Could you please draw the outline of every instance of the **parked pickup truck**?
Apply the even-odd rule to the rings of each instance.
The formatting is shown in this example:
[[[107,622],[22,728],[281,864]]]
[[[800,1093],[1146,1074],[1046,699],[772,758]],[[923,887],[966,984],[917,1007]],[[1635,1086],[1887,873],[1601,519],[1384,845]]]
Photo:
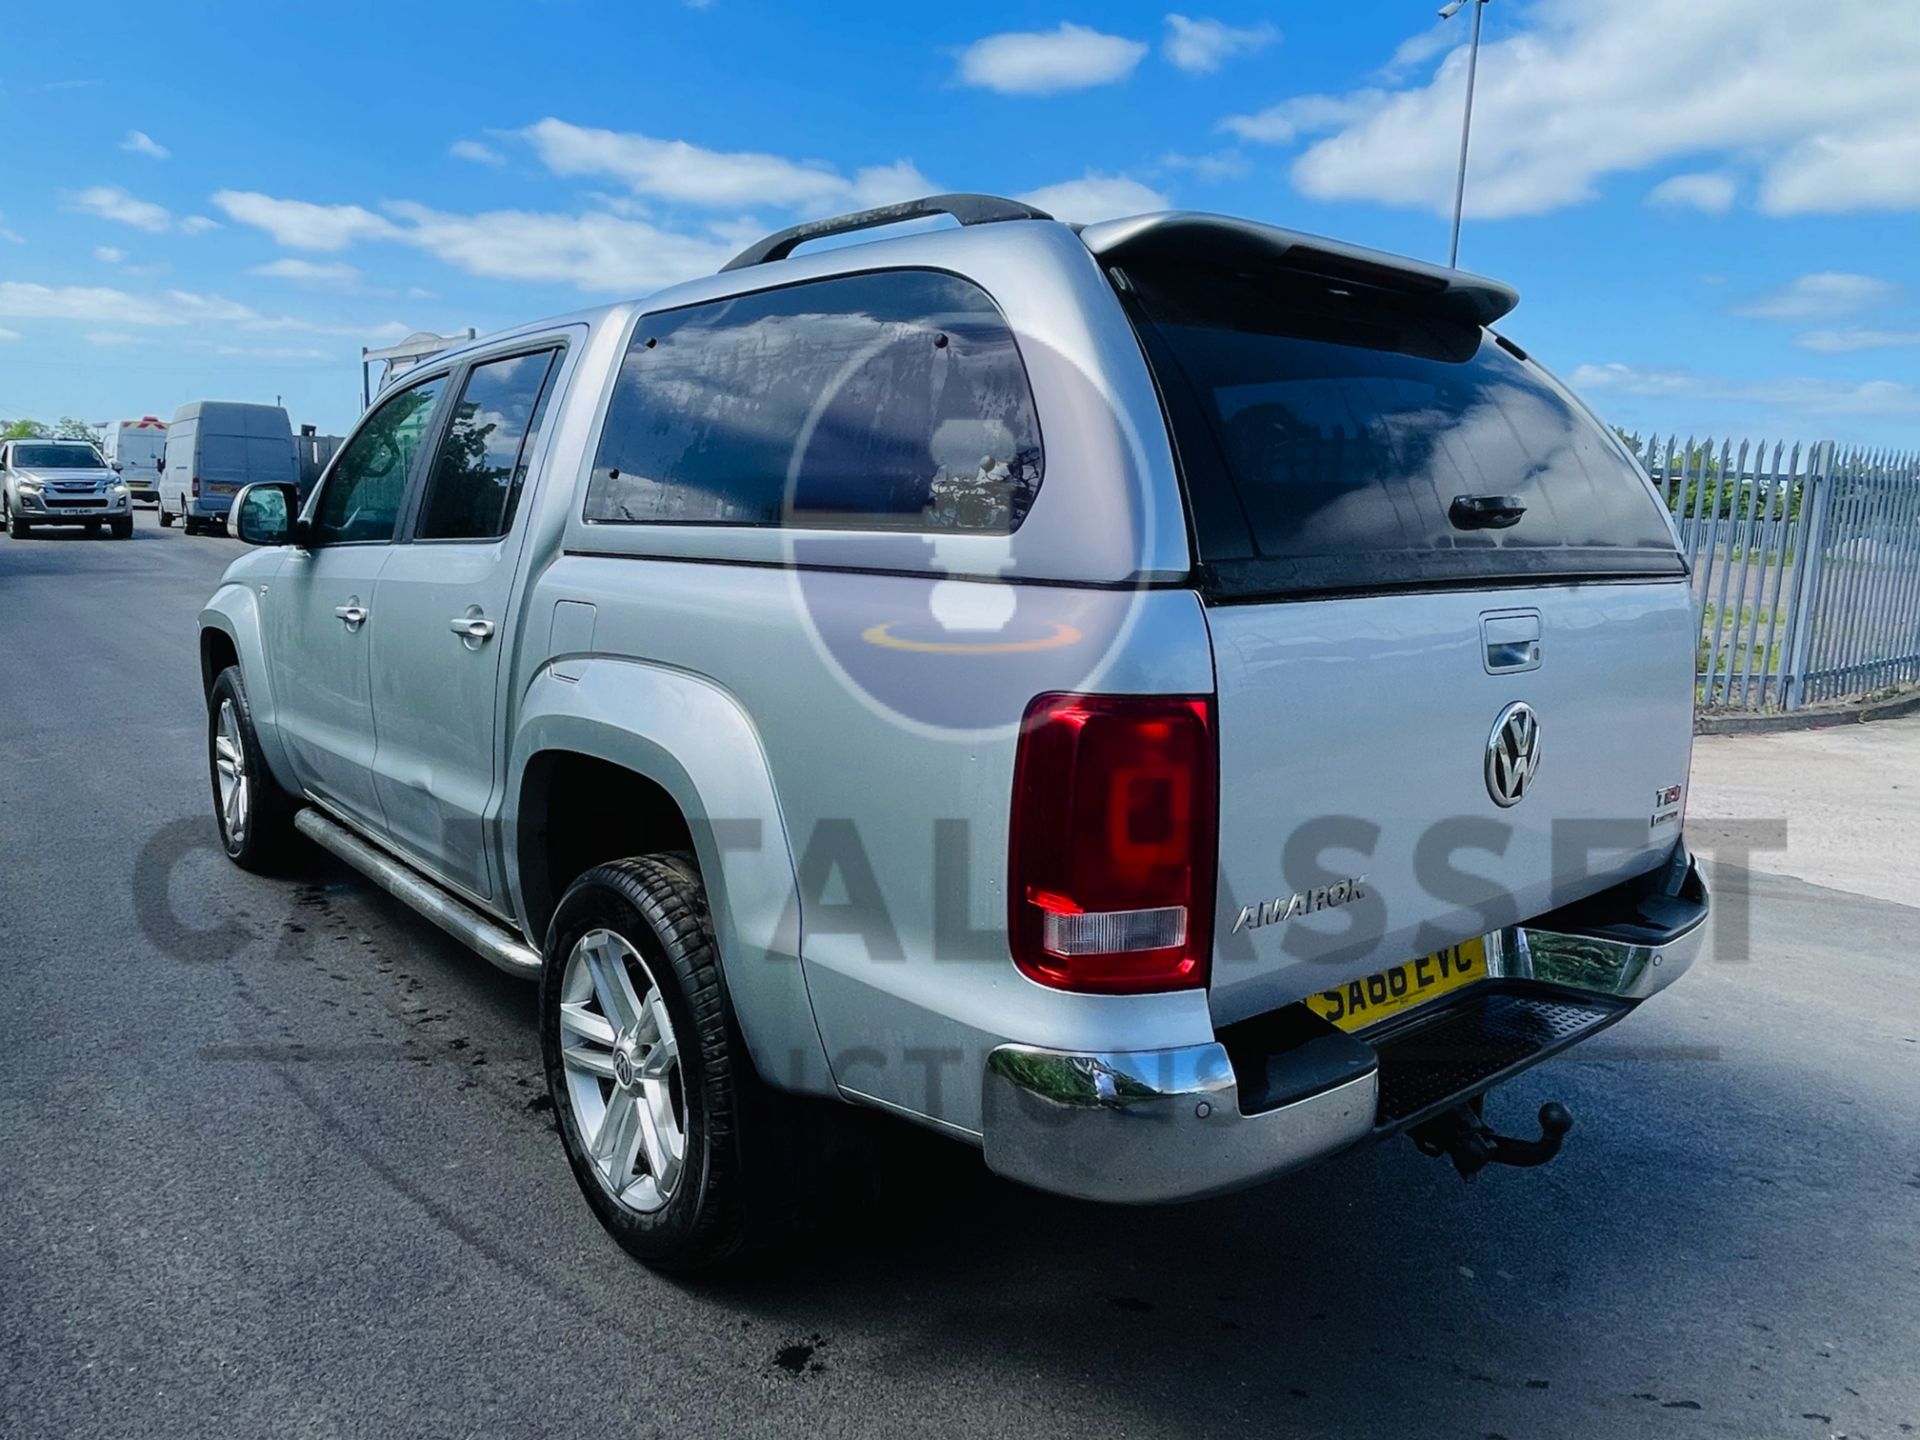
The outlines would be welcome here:
[[[1675,533],[1649,482],[1601,424],[1493,324],[1517,296],[1486,279],[1231,218],[1172,212],[1075,228],[1003,199],[949,195],[781,231],[713,275],[651,297],[488,337],[434,358],[383,394],[300,507],[289,486],[249,486],[233,512],[249,544],[199,618],[213,792],[226,852],[245,868],[273,868],[304,835],[503,968],[539,979],[544,1061],[567,1158],[598,1219],[642,1261],[687,1270],[730,1256],[749,1234],[781,1107],[820,1097],[894,1112],[976,1147],[1000,1175],[1075,1197],[1152,1203],[1236,1188],[1365,1141],[1404,1133],[1463,1171],[1550,1158],[1572,1120],[1550,1104],[1531,1138],[1500,1135],[1481,1114],[1489,1087],[1616,1022],[1688,967],[1708,900],[1682,839],[1697,631]],[[938,213],[960,224],[794,255],[805,241]]]

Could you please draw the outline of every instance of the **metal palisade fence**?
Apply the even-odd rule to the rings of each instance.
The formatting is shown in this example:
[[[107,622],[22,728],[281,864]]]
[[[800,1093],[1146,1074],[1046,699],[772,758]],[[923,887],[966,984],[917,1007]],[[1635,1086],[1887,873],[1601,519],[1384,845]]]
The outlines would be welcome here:
[[[1838,449],[1830,442],[1798,444],[1624,438],[1664,496],[1689,559],[1700,638],[1697,669],[1699,705],[1708,710],[1791,710],[1813,703],[1848,699],[1920,682],[1920,453]]]

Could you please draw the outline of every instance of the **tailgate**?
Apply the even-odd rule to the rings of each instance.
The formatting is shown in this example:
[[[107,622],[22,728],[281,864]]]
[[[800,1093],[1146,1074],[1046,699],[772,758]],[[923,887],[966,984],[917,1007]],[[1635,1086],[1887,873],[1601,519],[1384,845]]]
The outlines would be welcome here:
[[[1101,248],[1158,382],[1180,466],[1216,663],[1220,774],[1219,883],[1211,998],[1216,1021],[1226,1024],[1569,903],[1654,864],[1676,838],[1690,752],[1696,627],[1674,528],[1649,480],[1598,422],[1518,347],[1479,323],[1513,299],[1489,284],[1376,255],[1357,260],[1277,231],[1187,220],[1167,245],[1131,231]]]
[[[1424,592],[1264,604],[1216,605],[1209,611],[1217,673],[1221,819],[1212,1003],[1216,1023],[1228,1023],[1571,902],[1653,866],[1679,835],[1678,805],[1656,799],[1685,780],[1690,759],[1694,622],[1684,582],[1567,585],[1492,592]],[[1515,789],[1514,746],[1488,765],[1497,721],[1517,702],[1534,716],[1537,765],[1510,806],[1494,799]]]

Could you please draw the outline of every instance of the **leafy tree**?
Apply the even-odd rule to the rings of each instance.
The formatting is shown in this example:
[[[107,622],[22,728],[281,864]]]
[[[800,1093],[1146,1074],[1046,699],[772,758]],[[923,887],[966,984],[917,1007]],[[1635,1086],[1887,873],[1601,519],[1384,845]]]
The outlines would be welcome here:
[[[95,426],[69,416],[62,416],[52,427],[53,438],[85,440],[97,443],[101,440],[101,433]]]
[[[45,438],[48,434],[48,428],[35,420],[24,418],[3,423],[0,433],[0,439],[26,439]]]

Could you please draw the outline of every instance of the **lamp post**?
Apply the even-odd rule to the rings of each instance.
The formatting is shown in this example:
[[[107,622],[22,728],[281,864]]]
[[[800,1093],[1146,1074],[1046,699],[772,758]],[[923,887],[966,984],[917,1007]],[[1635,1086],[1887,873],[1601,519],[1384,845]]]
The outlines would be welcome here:
[[[1450,19],[1470,3],[1473,9],[1473,18],[1465,103],[1464,108],[1449,257],[1449,268],[1457,268],[1457,263],[1472,116],[1472,112],[1483,9],[1489,0],[1450,0],[1437,12],[1442,21]]]

